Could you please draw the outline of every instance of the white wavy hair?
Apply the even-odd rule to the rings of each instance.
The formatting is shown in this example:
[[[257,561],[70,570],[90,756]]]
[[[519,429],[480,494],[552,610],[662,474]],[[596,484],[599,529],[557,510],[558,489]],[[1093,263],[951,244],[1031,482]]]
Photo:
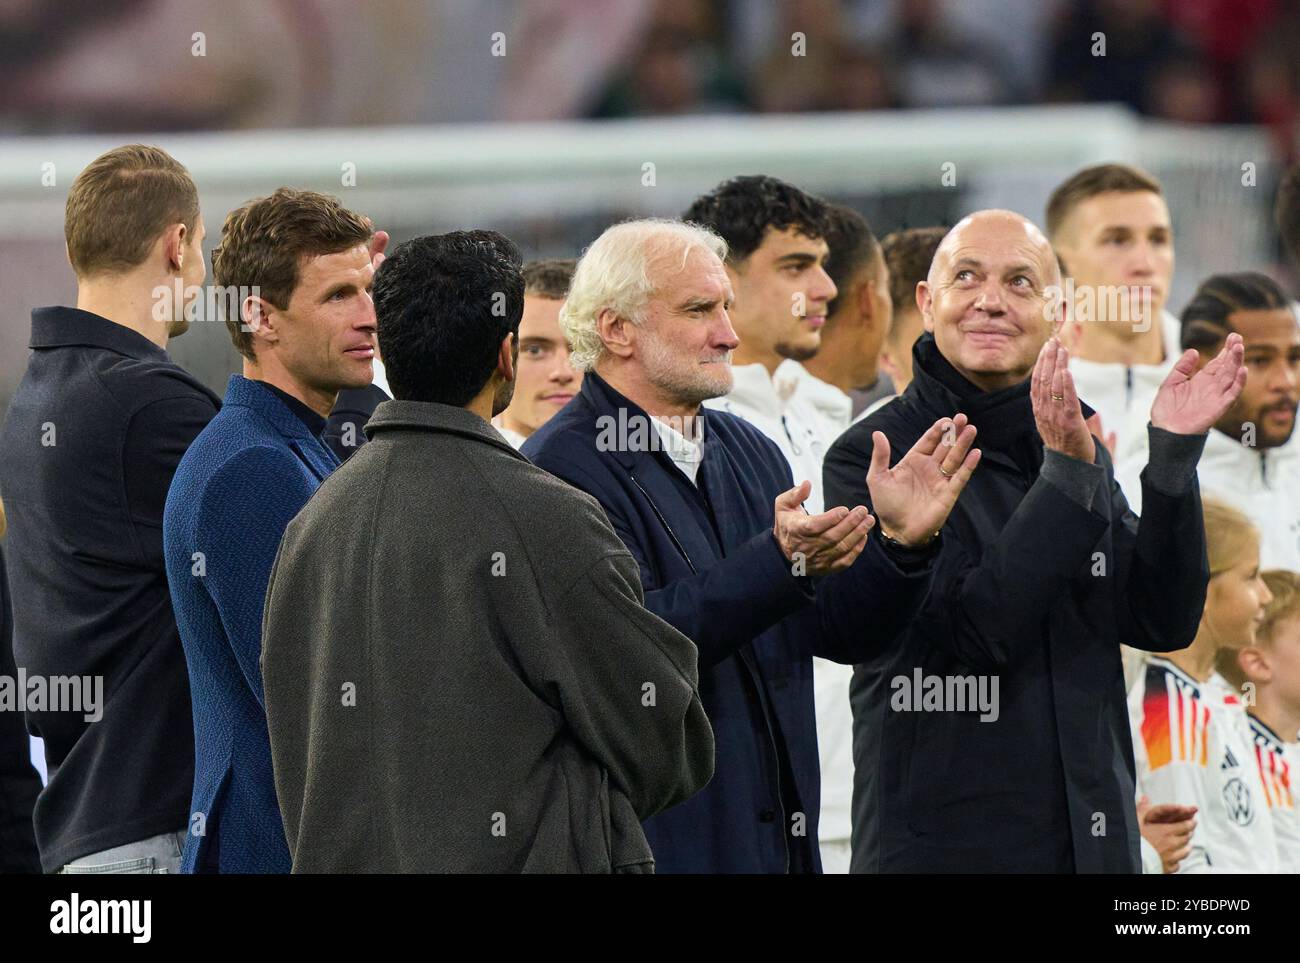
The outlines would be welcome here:
[[[651,269],[675,262],[678,270],[682,269],[693,251],[703,249],[725,261],[727,243],[716,234],[697,225],[669,219],[639,219],[624,222],[606,229],[586,250],[578,262],[565,302],[560,311],[559,322],[570,346],[569,362],[574,368],[586,372],[594,367],[606,351],[597,326],[598,316],[606,307],[636,324],[643,324],[645,307],[656,290]]]

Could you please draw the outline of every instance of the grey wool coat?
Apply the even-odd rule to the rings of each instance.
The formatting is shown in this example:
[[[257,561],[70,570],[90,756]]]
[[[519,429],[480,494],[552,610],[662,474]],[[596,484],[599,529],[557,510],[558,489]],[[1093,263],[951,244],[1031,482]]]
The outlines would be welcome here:
[[[697,692],[697,652],[690,640],[644,608],[638,568],[594,499],[532,465],[478,416],[460,407],[392,400],[379,406],[365,429],[371,440],[331,476],[287,528],[270,580],[264,614],[262,667],[276,786],[294,872],[650,872],[654,861],[639,821],[689,797],[711,779],[714,737]]]

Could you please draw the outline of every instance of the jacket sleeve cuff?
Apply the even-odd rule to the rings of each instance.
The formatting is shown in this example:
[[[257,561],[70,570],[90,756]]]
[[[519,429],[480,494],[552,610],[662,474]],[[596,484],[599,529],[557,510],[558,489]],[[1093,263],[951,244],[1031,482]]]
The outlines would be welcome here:
[[[786,558],[774,533],[768,532],[766,542],[771,549],[763,554],[765,561],[761,572],[754,573],[758,580],[767,581],[783,597],[793,602],[804,602],[813,600],[816,596],[813,579],[804,572],[800,572],[797,565]],[[759,536],[760,543],[763,536]]]
[[[886,557],[902,572],[906,574],[917,573],[929,568],[939,549],[942,539],[941,533],[924,545],[912,547],[904,545],[893,540],[880,537],[876,539]]]
[[[1157,427],[1148,423],[1149,453],[1148,463],[1143,475],[1144,481],[1158,491],[1171,497],[1180,497],[1189,491],[1196,476],[1196,469],[1207,438],[1206,433],[1192,435],[1175,433]]]
[[[1061,493],[1084,509],[1090,511],[1098,488],[1105,476],[1105,470],[1102,466],[1072,458],[1052,449],[1046,449],[1041,472],[1042,477]]]

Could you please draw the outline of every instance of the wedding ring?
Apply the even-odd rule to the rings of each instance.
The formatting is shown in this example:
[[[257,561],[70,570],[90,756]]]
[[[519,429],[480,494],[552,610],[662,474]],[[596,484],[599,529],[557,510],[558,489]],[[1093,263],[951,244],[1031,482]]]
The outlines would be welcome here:
[[[947,471],[940,464],[938,471],[946,477],[952,477],[956,473]]]
[[[1051,399],[1056,402],[1062,402],[1066,399],[1061,395],[1056,395],[1051,395]]]

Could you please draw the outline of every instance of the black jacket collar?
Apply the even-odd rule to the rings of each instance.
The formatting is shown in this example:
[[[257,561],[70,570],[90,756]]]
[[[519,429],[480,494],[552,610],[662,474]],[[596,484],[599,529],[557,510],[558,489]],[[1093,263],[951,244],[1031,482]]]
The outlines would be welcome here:
[[[986,392],[961,375],[940,352],[932,334],[926,332],[915,344],[913,350],[913,380],[907,391],[930,423],[941,417],[964,413],[978,430],[976,444],[986,457],[993,456],[995,460],[1008,460],[1021,470],[1036,473],[1042,463],[1042,441],[1037,431],[1032,409],[1029,378],[1019,384],[994,392]],[[1085,418],[1093,415],[1093,409],[1082,405]]]
[[[170,362],[170,358],[165,350],[134,330],[87,311],[60,306],[36,308],[32,312],[32,330],[29,347],[33,349],[80,346],[103,348],[135,359]]]

